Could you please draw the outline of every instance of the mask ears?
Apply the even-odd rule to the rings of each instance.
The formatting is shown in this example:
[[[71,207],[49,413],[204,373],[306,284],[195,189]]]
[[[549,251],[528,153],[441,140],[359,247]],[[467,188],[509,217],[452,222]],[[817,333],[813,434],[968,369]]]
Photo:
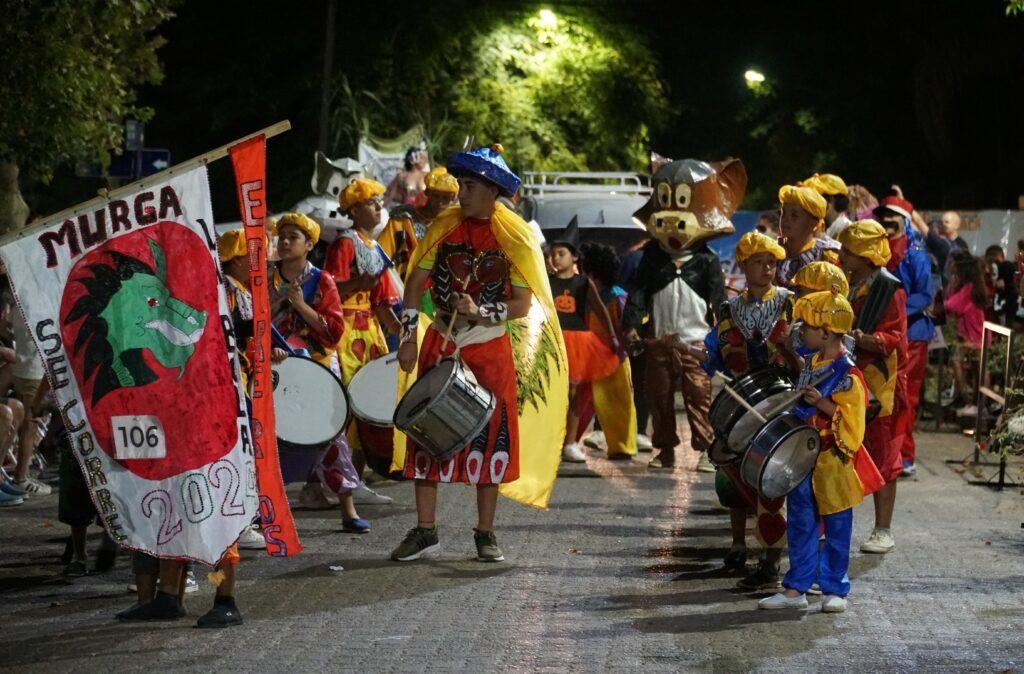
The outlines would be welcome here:
[[[720,162],[712,162],[711,166],[716,170],[718,184],[722,194],[723,209],[727,216],[731,216],[739,207],[745,193],[747,182],[747,173],[745,167],[740,159],[728,158]]]

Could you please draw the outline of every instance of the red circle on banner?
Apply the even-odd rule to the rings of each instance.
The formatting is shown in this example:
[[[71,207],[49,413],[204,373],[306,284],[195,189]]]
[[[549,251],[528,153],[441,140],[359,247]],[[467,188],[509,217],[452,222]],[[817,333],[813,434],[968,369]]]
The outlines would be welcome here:
[[[86,254],[72,268],[60,303],[61,334],[89,421],[101,450],[134,474],[147,479],[165,479],[206,465],[229,453],[238,441],[236,389],[226,349],[226,338],[219,313],[217,270],[207,245],[193,230],[169,220],[113,239]],[[139,432],[118,431],[123,446],[129,440],[136,452],[164,453],[161,458],[117,458],[113,417],[134,416],[158,418],[163,434],[163,449],[145,422]]]

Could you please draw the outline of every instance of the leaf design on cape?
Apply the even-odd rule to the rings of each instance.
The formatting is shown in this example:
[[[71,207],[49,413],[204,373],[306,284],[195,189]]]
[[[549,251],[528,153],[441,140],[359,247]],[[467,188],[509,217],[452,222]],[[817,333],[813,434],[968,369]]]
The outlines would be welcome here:
[[[551,323],[545,319],[541,324],[539,330],[533,328],[530,317],[508,321],[507,325],[512,345],[516,369],[517,385],[517,400],[519,409],[523,410],[528,402],[539,412],[541,406],[548,404],[546,395],[551,378],[552,369],[560,373],[561,367],[557,350],[557,338],[553,332]]]

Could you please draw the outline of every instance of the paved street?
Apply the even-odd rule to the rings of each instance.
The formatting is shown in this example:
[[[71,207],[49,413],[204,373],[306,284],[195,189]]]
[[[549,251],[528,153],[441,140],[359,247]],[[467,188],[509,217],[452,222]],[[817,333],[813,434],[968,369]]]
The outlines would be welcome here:
[[[503,500],[499,513],[499,539],[509,561],[495,566],[472,562],[473,495],[468,488],[441,489],[442,554],[438,560],[398,566],[385,558],[414,520],[410,485],[388,483],[379,490],[396,498],[393,506],[363,508],[375,530],[362,538],[341,533],[338,511],[296,511],[306,552],[286,561],[244,552],[239,597],[246,625],[221,632],[193,630],[194,619],[208,608],[213,590],[208,583],[188,600],[189,619],[172,624],[119,625],[113,613],[129,605],[127,560],[120,557],[116,571],[69,582],[61,578],[58,557],[66,530],[55,520],[56,496],[34,499],[32,505],[0,512],[3,667],[21,671],[388,671],[857,671],[1017,670],[1024,668],[1023,496],[1016,489],[999,493],[971,485],[943,459],[967,455],[968,442],[954,434],[922,435],[919,480],[900,483],[895,530],[897,549],[887,557],[853,555],[851,609],[842,615],[821,615],[814,602],[807,612],[767,612],[754,609],[757,596],[740,593],[718,567],[728,545],[728,513],[718,505],[710,475],[684,470],[671,474],[650,474],[643,467],[590,458],[588,466],[558,480],[550,511],[536,511]],[[855,545],[869,532],[873,508],[867,503],[856,512]]]

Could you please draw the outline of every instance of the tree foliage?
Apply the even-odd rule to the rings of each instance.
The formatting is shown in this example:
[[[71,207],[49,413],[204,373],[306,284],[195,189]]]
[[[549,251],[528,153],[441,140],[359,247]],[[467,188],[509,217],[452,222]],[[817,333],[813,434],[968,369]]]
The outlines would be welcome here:
[[[580,170],[640,169],[646,166],[651,130],[670,121],[669,105],[657,72],[657,61],[638,33],[612,26],[589,14],[555,14],[546,10],[493,13],[483,6],[472,19],[442,25],[443,33],[421,25],[415,32],[403,33],[402,49],[383,56],[376,73],[385,73],[374,82],[359,82],[357,74],[343,73],[335,106],[334,127],[337,152],[352,152],[359,133],[367,129],[379,136],[395,135],[416,123],[423,125],[435,146],[433,155],[460,148],[466,135],[474,136],[477,144],[503,143],[509,163],[521,169]]]
[[[55,2],[43,0],[11,0],[5,3],[0,28],[0,98],[4,108],[0,118],[0,162],[15,163],[27,174],[47,180],[59,163],[79,159],[107,164],[110,153],[122,147],[124,119],[131,117],[146,120],[153,114],[150,109],[136,105],[135,87],[144,83],[158,83],[162,72],[155,53],[164,41],[151,33],[170,16],[177,0],[80,0]]]

